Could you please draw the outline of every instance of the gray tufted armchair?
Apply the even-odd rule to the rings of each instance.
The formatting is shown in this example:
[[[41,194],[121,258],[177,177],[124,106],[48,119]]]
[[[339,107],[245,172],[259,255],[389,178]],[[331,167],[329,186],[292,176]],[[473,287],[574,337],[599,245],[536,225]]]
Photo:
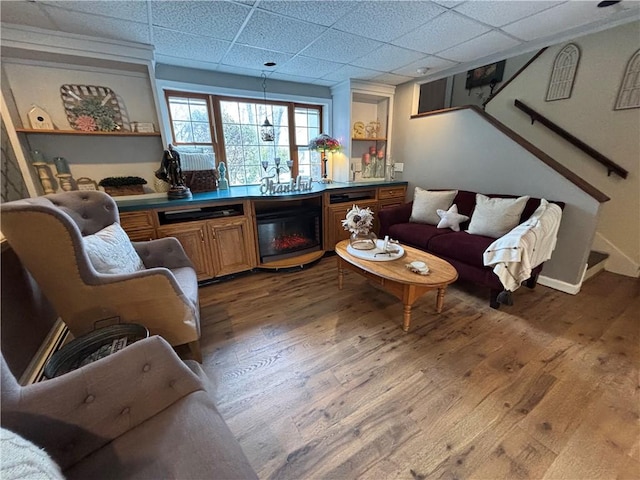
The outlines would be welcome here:
[[[84,247],[83,236],[91,235],[114,223],[119,223],[118,209],[113,199],[101,191],[74,191],[5,203],[0,208],[2,214],[0,229],[22,262],[30,272],[71,332],[76,337],[93,330],[101,320],[117,317],[124,323],[138,323],[146,326],[150,333],[160,335],[173,346],[187,344],[196,360],[201,361],[198,289],[196,272],[178,240],[174,238],[132,243],[145,266],[144,270],[126,274],[103,274],[95,270]]]
[[[256,475],[237,442],[215,406],[211,384],[198,364],[192,361],[182,362],[165,340],[156,336],[137,342],[114,354],[59,377],[23,387],[18,384],[1,355],[1,426],[18,434],[46,451],[60,467],[68,480],[77,479],[257,479]]]

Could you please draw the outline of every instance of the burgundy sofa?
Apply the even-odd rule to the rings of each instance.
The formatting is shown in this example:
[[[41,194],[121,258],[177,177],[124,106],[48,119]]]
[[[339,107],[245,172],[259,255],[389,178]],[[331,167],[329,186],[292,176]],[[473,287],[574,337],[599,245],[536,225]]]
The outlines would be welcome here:
[[[448,228],[439,229],[434,225],[409,222],[413,201],[399,206],[382,209],[378,212],[381,238],[386,235],[403,243],[435,255],[449,262],[457,269],[460,280],[472,282],[490,289],[490,306],[499,309],[500,303],[511,304],[510,295],[502,294],[504,288],[498,277],[493,272],[492,268],[483,265],[483,253],[496,238],[470,234],[465,231],[468,227],[470,221],[460,224],[461,231],[455,232]],[[459,190],[453,202],[458,208],[458,212],[471,218],[476,202],[476,192]],[[520,218],[520,223],[526,221],[540,204],[540,199],[531,197],[528,201]],[[531,289],[535,287],[542,265],[532,270],[532,275],[524,284]],[[485,195],[489,197],[516,198],[512,195]],[[565,205],[555,201],[561,208]]]

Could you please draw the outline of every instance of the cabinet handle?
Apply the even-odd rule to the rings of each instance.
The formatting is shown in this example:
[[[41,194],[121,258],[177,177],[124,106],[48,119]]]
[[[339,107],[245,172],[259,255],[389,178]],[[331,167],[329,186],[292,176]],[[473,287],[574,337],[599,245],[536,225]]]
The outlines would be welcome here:
[[[199,231],[201,238],[201,242],[204,242],[204,235],[203,230],[201,230]]]

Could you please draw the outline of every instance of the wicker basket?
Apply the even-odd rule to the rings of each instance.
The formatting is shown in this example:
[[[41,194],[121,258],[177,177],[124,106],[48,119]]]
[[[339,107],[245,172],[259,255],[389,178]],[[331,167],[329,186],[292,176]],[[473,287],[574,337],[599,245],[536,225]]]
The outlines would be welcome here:
[[[52,355],[46,364],[44,370],[45,376],[50,379],[81,367],[87,364],[109,355],[137,341],[148,337],[148,331],[144,326],[137,324],[129,324],[123,323],[101,328],[79,337],[73,340]]]
[[[112,196],[138,195],[144,194],[144,189],[143,185],[130,185],[126,186],[116,187],[108,186],[104,186],[105,192]]]
[[[200,170],[184,171],[185,181],[186,186],[194,193],[212,191],[216,190],[217,186],[217,181],[214,169],[209,170]]]

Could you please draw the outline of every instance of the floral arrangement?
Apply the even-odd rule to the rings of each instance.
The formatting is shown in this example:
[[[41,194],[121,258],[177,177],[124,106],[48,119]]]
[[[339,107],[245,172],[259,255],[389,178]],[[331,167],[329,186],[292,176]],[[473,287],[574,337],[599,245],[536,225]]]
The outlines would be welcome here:
[[[345,230],[348,230],[353,233],[368,233],[372,227],[373,219],[373,213],[369,207],[362,209],[356,205],[353,205],[346,215],[346,219],[341,221]]]
[[[76,128],[83,131],[115,131],[121,128],[116,122],[116,112],[111,106],[102,104],[101,100],[94,98],[88,98],[83,100],[80,104],[72,109],[75,117],[74,123]]]
[[[320,134],[319,136],[311,140],[309,144],[309,149],[315,151],[331,151],[329,152],[339,151],[341,148],[340,142],[326,134]]]

